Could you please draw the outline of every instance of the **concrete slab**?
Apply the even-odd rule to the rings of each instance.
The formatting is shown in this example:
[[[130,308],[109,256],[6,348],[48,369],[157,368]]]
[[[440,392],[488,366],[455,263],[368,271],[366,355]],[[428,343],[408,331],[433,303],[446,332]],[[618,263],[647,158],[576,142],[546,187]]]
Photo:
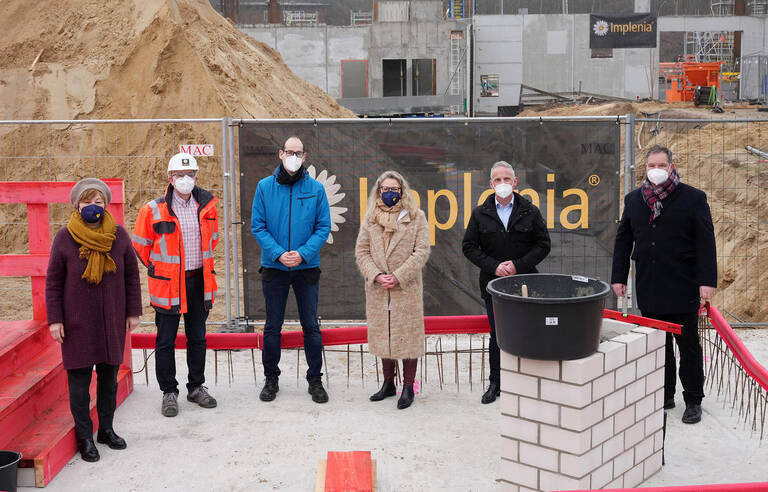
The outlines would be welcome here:
[[[481,405],[480,356],[473,356],[473,387],[471,392],[466,377],[469,366],[466,353],[445,353],[442,362],[445,373],[443,391],[438,385],[435,356],[428,357],[428,383],[423,383],[411,409],[396,410],[396,397],[372,404],[367,397],[378,389],[372,357],[365,355],[362,382],[359,351],[350,353],[351,375],[347,384],[347,353],[328,352],[330,402],[324,405],[314,404],[307,393],[303,373],[306,367],[301,353],[299,367],[302,377],[296,381],[297,352],[284,352],[280,393],[275,401],[267,404],[257,400],[262,381],[260,353],[256,351],[258,386],[254,382],[250,350],[232,353],[234,381],[228,381],[224,354],[219,353],[219,382],[214,384],[213,354],[209,354],[207,373],[210,391],[220,401],[216,409],[203,409],[186,401],[183,389],[179,417],[167,418],[160,416],[161,395],[154,379],[153,358],[149,362],[150,384],[145,386],[143,373],[136,375],[134,392],[116,412],[115,430],[129,442],[126,451],[113,451],[100,444],[101,461],[91,464],[75,456],[46,489],[50,491],[159,490],[179,491],[312,490],[318,463],[330,451],[370,450],[377,463],[378,490],[418,491],[433,490],[487,491],[496,489],[502,442],[498,432],[499,404]],[[647,486],[742,482],[767,480],[765,465],[768,460],[768,439],[763,442],[743,424],[735,412],[711,395],[705,399],[703,421],[696,425],[681,424],[682,402],[668,414],[665,467],[642,485]],[[768,366],[768,330],[739,331],[740,336],[761,362]],[[182,381],[186,376],[184,351],[176,353]],[[456,358],[462,379],[457,391],[453,373]],[[143,366],[142,351],[133,351],[136,370]],[[453,337],[443,337],[443,350],[452,349]],[[479,338],[474,337],[473,348],[480,347]]]

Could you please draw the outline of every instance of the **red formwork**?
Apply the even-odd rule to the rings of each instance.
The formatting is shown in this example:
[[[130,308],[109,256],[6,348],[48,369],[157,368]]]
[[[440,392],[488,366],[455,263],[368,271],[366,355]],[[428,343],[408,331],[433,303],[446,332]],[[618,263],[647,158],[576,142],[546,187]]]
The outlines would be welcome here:
[[[34,468],[34,485],[44,487],[77,451],[74,427],[69,408],[66,374],[62,366],[60,347],[53,340],[48,331],[45,309],[45,278],[51,242],[49,204],[54,203],[70,203],[69,194],[74,182],[0,182],[0,204],[26,204],[29,246],[29,254],[0,254],[0,276],[30,277],[33,306],[33,319],[20,321],[0,321],[0,448],[15,450],[22,454],[20,475],[26,476],[22,469]],[[118,405],[133,391],[130,337],[127,336],[124,361],[118,373]],[[124,224],[124,195],[122,179],[108,179],[104,182],[111,188],[112,199],[108,209],[119,224]],[[92,403],[91,414],[96,426],[98,421],[95,405],[96,377],[91,384]]]
[[[476,334],[489,333],[490,327],[486,315],[467,315],[463,316],[424,316],[425,335]],[[209,333],[206,337],[208,348],[217,350],[236,349],[261,349],[263,345],[263,333]],[[363,344],[367,343],[367,326],[341,327],[321,330],[324,345],[329,346],[334,345]],[[604,318],[613,319],[655,328],[679,334],[681,325],[622,313],[610,310],[604,310]],[[299,331],[282,331],[281,348],[303,348],[303,333]],[[132,347],[138,349],[154,349],[156,333],[135,333],[132,337]],[[186,336],[179,332],[175,344],[176,348],[186,348]]]

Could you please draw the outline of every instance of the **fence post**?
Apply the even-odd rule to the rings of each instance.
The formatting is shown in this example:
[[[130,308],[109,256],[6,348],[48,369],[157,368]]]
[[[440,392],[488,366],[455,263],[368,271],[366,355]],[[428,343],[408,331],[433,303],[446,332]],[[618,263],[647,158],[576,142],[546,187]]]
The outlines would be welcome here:
[[[626,114],[625,139],[625,150],[624,181],[624,186],[623,195],[628,194],[634,186],[635,180],[635,118],[634,114]],[[632,303],[632,311],[636,310],[635,297],[635,268],[634,261],[631,262],[630,274],[627,283],[628,284],[626,296],[624,302],[624,312],[626,313],[629,307],[630,299]],[[623,196],[619,198],[623,200]]]
[[[222,206],[224,213],[224,232],[225,264],[225,284],[226,320],[228,328],[232,320],[231,299],[231,283],[230,260],[230,214],[228,202],[229,193],[228,184],[229,173],[228,170],[228,147],[227,143],[228,118],[224,117],[221,121],[222,134],[221,138],[222,144],[222,179],[223,193]]]
[[[228,124],[228,136],[230,167],[230,193],[233,233],[232,247],[234,271],[234,311],[236,319],[240,317],[239,265],[239,254],[238,245],[241,237],[238,233],[237,224],[241,224],[242,216],[240,221],[236,221],[237,213],[237,170],[235,146],[235,130],[233,125]],[[231,122],[230,118],[227,122]]]

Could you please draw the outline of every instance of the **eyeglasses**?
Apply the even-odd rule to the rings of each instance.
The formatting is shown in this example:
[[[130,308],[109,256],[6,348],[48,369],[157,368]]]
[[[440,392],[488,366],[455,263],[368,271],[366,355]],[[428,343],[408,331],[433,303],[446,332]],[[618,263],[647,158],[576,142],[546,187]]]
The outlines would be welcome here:
[[[379,188],[382,193],[387,192],[400,192],[402,188],[398,187],[385,187],[383,186]]]
[[[284,153],[288,156],[295,156],[300,158],[304,156],[305,152],[303,151],[297,151],[287,150],[283,150]]]
[[[193,172],[175,172],[171,173],[171,177],[178,179],[180,179],[188,176],[193,178],[196,177],[197,172],[191,171]]]

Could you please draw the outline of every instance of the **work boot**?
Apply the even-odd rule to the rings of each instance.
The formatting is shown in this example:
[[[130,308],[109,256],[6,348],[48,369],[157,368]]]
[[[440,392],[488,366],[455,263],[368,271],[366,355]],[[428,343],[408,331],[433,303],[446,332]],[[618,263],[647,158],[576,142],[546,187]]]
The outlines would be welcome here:
[[[266,402],[274,400],[279,390],[278,377],[266,377],[264,386],[259,396],[260,400]]]
[[[92,438],[84,439],[78,441],[78,448],[82,459],[88,462],[95,462],[99,461],[100,457],[98,450],[96,447]]]
[[[488,388],[483,395],[481,401],[484,404],[488,404],[494,402],[499,395],[500,397],[500,388],[498,383],[491,381]]]
[[[380,401],[388,397],[395,396],[396,394],[396,387],[394,381],[390,381],[385,379],[381,388],[379,391],[372,395],[371,395],[369,399],[374,402]]]
[[[693,424],[697,423],[701,420],[702,412],[701,405],[699,404],[690,403],[686,402],[686,408],[683,414],[682,418],[682,422],[688,424]]]
[[[217,401],[208,392],[206,386],[198,386],[188,393],[187,398],[188,401],[195,403],[204,408],[213,408],[217,406]]]
[[[162,402],[161,411],[162,415],[168,417],[175,417],[178,413],[179,408],[177,398],[178,400],[178,395],[174,392],[170,392],[168,393],[164,393]]]
[[[397,408],[400,409],[404,409],[409,407],[412,403],[414,399],[414,390],[412,385],[410,386],[404,386],[400,398],[398,399]]]
[[[317,378],[309,381],[308,386],[308,393],[312,396],[312,400],[317,403],[326,403],[329,399],[328,395],[326,391],[323,387],[321,379]]]
[[[112,449],[119,450],[126,449],[127,445],[124,439],[119,436],[115,433],[113,429],[99,429],[97,435],[97,442],[108,445]]]

